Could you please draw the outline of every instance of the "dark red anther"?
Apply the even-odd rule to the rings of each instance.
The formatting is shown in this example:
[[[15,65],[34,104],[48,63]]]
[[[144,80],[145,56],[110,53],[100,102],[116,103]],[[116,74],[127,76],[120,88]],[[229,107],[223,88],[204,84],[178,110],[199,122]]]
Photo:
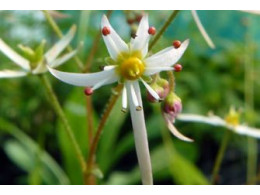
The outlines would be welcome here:
[[[180,64],[176,64],[174,67],[175,72],[179,72],[182,71],[182,65]]]
[[[128,18],[127,21],[128,24],[130,25],[134,23],[135,21],[135,19],[133,18]]]
[[[140,22],[143,16],[144,15],[140,14],[136,16],[136,21],[139,22]]]
[[[178,48],[181,46],[181,41],[177,40],[176,39],[173,43],[173,47],[177,49]]]
[[[105,27],[102,28],[102,33],[104,36],[108,36],[106,35],[110,34],[110,29],[109,28],[105,26]]]
[[[153,27],[149,27],[148,32],[149,34],[154,35],[155,35],[156,31],[156,28],[152,26]]]
[[[84,91],[85,95],[89,96],[93,94],[93,89],[89,87],[86,87]]]

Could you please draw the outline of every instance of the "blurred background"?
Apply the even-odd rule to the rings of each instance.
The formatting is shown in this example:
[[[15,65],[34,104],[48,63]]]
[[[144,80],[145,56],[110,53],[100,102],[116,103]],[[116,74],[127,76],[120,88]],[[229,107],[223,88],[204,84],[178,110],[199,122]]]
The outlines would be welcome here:
[[[153,53],[171,45],[173,40],[181,40],[190,39],[190,45],[180,61],[183,67],[183,72],[175,74],[176,78],[176,92],[182,100],[183,108],[183,113],[192,113],[205,115],[210,111],[224,118],[231,106],[241,110],[241,121],[255,127],[260,127],[259,111],[260,107],[260,71],[259,67],[260,61],[259,45],[260,41],[260,15],[237,11],[197,11],[201,21],[216,47],[212,49],[208,46],[197,27],[190,11],[181,11],[152,50]],[[80,168],[71,145],[62,125],[47,100],[45,90],[37,76],[31,75],[21,78],[0,79],[0,184],[83,184]],[[187,143],[179,140],[170,134],[163,120],[160,110],[160,104],[152,104],[146,101],[146,90],[142,86],[144,108],[150,147],[155,184],[209,184],[215,160],[226,129],[205,124],[191,123],[176,121],[175,125],[182,133],[194,139],[195,143]],[[97,174],[99,184],[141,184],[131,125],[130,116],[121,112],[121,100],[119,99],[106,125],[99,144],[96,160],[98,165]],[[226,149],[216,184],[259,184],[260,179],[259,158],[260,145],[258,141],[232,133]],[[0,11],[0,37],[15,50],[19,52],[17,45],[20,43],[35,48],[43,38],[47,41],[47,49],[57,42],[58,38],[49,25],[41,11]],[[72,127],[78,142],[84,154],[88,152],[88,144],[86,114],[86,97],[82,88],[64,84],[46,73],[50,79]],[[82,41],[84,44],[78,55],[83,62],[85,62],[97,34],[100,30],[101,17],[107,11],[60,11],[52,15],[65,34],[73,24],[77,25],[77,33],[72,43],[72,47],[77,48]],[[111,94],[111,85],[97,90],[92,97],[93,101],[95,127],[97,126],[106,102]],[[130,39],[131,31],[123,11],[113,11],[110,18],[111,24],[127,43]],[[98,44],[98,49],[91,67],[91,72],[99,71],[99,67],[105,63],[105,57],[109,56],[102,39]],[[149,23],[159,29],[173,11],[144,11],[149,13]],[[0,52],[0,70],[6,69],[16,69],[16,65]],[[60,69],[66,71],[78,71],[74,61],[70,60]],[[249,97],[250,101],[245,101]]]

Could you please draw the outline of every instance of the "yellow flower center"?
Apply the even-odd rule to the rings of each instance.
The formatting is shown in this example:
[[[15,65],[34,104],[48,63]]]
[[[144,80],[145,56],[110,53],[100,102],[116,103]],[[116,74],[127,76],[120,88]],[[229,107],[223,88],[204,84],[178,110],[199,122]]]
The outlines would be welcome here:
[[[120,75],[124,78],[128,80],[135,80],[139,78],[143,75],[145,67],[145,66],[142,60],[137,57],[129,57],[125,59],[124,59],[120,65],[118,67],[118,71]]]

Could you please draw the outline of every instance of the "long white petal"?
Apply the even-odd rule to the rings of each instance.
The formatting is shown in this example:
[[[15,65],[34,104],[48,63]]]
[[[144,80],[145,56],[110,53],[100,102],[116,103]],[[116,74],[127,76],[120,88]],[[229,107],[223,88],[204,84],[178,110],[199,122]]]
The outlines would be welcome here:
[[[108,79],[106,83],[104,83],[104,85],[112,83],[118,80],[117,76],[114,70],[114,69],[99,72],[95,73],[71,73],[59,71],[48,67],[49,70],[53,76],[66,83],[77,86],[91,87],[103,80]]]
[[[7,78],[20,77],[24,76],[28,73],[27,72],[23,71],[17,71],[7,70],[3,70],[1,71],[0,72],[0,78]]]
[[[226,126],[226,122],[224,120],[217,116],[204,116],[193,114],[178,114],[177,119],[183,121],[191,122],[195,122],[204,123],[216,126]]]
[[[171,67],[146,67],[144,74],[148,76],[153,75],[162,71],[171,71],[175,69]]]
[[[213,42],[207,33],[200,20],[198,16],[196,11],[194,10],[191,11],[191,12],[195,22],[197,26],[203,37],[209,46],[210,48],[215,49],[215,46]]]
[[[148,15],[144,15],[141,20],[138,28],[136,33],[136,37],[133,39],[131,39],[131,45],[130,47],[132,51],[137,51],[135,50],[142,51],[142,56],[145,57],[148,51],[148,46],[151,35],[148,32],[149,28]]]
[[[164,114],[164,118],[167,124],[168,129],[172,132],[171,133],[179,139],[185,141],[189,142],[193,142],[193,140],[185,136],[179,132],[169,119],[166,114]]]
[[[59,58],[55,59],[50,65],[51,68],[56,68],[61,65],[63,64],[77,54],[77,50],[75,50],[71,52],[64,55]]]
[[[153,183],[152,170],[149,150],[148,141],[145,123],[144,114],[143,110],[137,111],[134,103],[132,97],[131,93],[127,87],[127,95],[128,95],[131,118],[134,132],[135,145],[138,159],[139,165],[141,171],[142,183],[145,185],[152,185]],[[136,90],[136,94],[141,106],[142,106],[142,102],[141,97],[139,85],[137,81],[134,83],[134,87]]]
[[[105,85],[115,82],[114,78],[113,77],[109,77],[109,78],[104,79],[95,84],[92,88],[92,90],[95,90]]]
[[[62,51],[66,48],[73,38],[75,34],[76,30],[76,26],[74,24],[70,29],[68,33],[59,41],[49,50],[47,52],[45,55],[46,60],[49,65],[55,60]]]
[[[140,79],[145,86],[149,93],[158,101],[160,100],[160,98],[158,94],[153,90],[151,86],[149,86],[142,78]]]
[[[29,61],[17,53],[12,49],[1,39],[0,40],[0,51],[2,51],[5,55],[19,66],[28,71],[30,70],[30,66]]]
[[[169,47],[158,53],[149,57],[144,60],[147,67],[147,68],[149,67],[170,66],[176,63],[181,57],[187,48],[189,44],[189,40],[188,39],[184,41],[179,48]]]
[[[126,86],[124,86],[122,94],[122,110],[125,111],[126,111],[127,107],[127,95]]]
[[[128,45],[123,41],[110,24],[106,16],[104,15],[103,15],[101,23],[101,30],[105,27],[109,28],[110,32],[110,34],[106,35],[107,36],[102,35],[107,48],[110,55],[112,59],[117,60],[118,55],[122,52],[128,52],[129,50]]]
[[[235,127],[233,127],[234,132],[242,135],[245,135],[257,138],[260,138],[260,129],[250,127],[243,125],[239,125]]]

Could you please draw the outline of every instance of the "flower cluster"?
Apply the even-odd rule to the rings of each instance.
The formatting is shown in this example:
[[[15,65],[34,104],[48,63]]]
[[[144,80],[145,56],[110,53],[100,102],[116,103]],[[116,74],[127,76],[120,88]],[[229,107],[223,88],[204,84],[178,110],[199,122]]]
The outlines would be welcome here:
[[[55,68],[63,64],[71,58],[77,53],[77,49],[60,57],[58,57],[70,43],[74,36],[76,31],[76,26],[72,26],[68,33],[57,43],[51,48],[46,52],[44,54],[45,43],[46,43],[44,39],[39,46],[34,50],[29,47],[20,44],[19,47],[23,54],[23,56],[19,54],[12,49],[0,38],[0,51],[2,52],[17,65],[22,69],[20,70],[4,70],[0,71],[0,78],[9,78],[26,76],[28,74],[41,74],[48,71],[47,69],[47,65],[51,67]]]

